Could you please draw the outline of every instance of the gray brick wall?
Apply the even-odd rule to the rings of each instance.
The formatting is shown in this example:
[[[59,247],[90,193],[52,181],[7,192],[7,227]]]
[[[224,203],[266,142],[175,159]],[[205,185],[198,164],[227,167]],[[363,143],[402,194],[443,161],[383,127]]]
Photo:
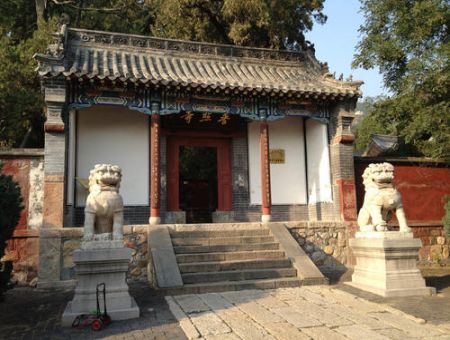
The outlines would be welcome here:
[[[65,172],[65,165],[66,139],[64,133],[45,133],[45,155],[44,159],[45,175],[54,175],[63,176]]]
[[[124,225],[137,224],[148,224],[149,216],[149,206],[124,206]],[[84,207],[79,207],[67,206],[67,210],[73,215],[73,219],[71,223],[64,226],[66,227],[82,227],[84,223]]]

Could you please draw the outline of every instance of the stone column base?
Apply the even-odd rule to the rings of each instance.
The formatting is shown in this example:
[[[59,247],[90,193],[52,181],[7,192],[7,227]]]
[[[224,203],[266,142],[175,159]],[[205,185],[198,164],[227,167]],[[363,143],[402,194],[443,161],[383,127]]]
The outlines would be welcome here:
[[[263,223],[267,223],[271,221],[271,215],[263,215],[265,214],[261,215],[261,222]]]
[[[425,281],[422,277],[420,272],[417,268],[418,251],[422,245],[420,239],[414,239],[412,232],[401,232],[389,231],[387,232],[357,232],[354,239],[350,239],[349,243],[356,258],[356,264],[350,285],[385,297],[429,295],[435,292],[434,288],[425,286]]]
[[[128,248],[111,248],[107,249],[79,249],[74,251],[74,257],[76,276],[78,280],[73,300],[68,303],[62,317],[62,326],[70,326],[78,314],[88,314],[97,309],[96,300],[96,288],[98,284],[105,283],[106,287],[106,302],[107,312],[113,320],[122,320],[134,318],[138,318],[140,313],[134,298],[129,295],[128,288],[126,281],[126,275],[131,257],[132,250]],[[103,313],[103,296],[101,293],[99,297],[100,305],[100,312]]]
[[[161,219],[158,215],[158,217],[152,216],[149,219],[149,224],[152,225],[157,225],[161,224]]]

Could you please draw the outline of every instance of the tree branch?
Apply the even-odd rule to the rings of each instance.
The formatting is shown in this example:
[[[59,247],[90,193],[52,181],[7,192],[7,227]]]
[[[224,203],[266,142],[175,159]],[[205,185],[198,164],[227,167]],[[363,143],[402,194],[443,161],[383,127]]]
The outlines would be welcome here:
[[[78,1],[74,0],[63,0],[65,1],[57,0],[50,0],[56,5],[65,5],[74,9],[81,11],[86,11],[107,12],[116,12],[121,11],[127,8],[129,6],[125,5],[124,5],[116,7],[106,8],[85,7],[84,7],[77,5]]]

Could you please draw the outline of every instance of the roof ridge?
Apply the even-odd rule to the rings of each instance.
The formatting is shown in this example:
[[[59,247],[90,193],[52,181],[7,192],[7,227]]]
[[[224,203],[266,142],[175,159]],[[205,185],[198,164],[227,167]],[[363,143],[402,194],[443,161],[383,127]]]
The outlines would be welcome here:
[[[124,33],[93,30],[74,28],[67,28],[67,40],[80,40],[82,45],[84,43],[106,44],[114,46],[121,45],[144,48],[149,48],[165,50],[181,51],[194,54],[197,53],[231,57],[243,57],[267,60],[273,60],[303,62],[308,62],[319,68],[321,64],[315,57],[310,49],[297,51],[234,45],[175,39]]]

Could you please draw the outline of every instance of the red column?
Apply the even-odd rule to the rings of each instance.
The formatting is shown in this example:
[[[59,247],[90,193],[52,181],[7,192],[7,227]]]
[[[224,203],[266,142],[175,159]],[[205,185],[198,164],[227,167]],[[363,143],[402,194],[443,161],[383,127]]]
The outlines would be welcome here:
[[[261,175],[262,201],[262,222],[269,222],[271,218],[271,199],[270,176],[269,147],[269,136],[268,125],[267,121],[262,121],[260,124],[260,153]]]
[[[151,159],[151,181],[150,208],[150,215],[149,224],[158,224],[161,222],[160,215],[160,118],[159,114],[152,114],[151,117],[150,139]]]

